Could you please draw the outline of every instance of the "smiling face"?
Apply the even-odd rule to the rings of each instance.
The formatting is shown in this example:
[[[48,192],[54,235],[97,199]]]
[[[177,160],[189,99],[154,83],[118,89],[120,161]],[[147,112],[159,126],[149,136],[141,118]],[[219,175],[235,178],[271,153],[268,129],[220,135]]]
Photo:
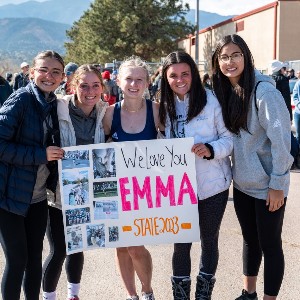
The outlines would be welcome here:
[[[91,111],[96,103],[100,100],[103,89],[101,82],[99,78],[94,72],[90,71],[84,73],[82,73],[76,82],[75,86],[75,94],[77,95],[77,99],[76,106],[80,108],[85,112]]]
[[[43,92],[48,93],[55,91],[60,84],[63,78],[63,67],[61,63],[57,59],[49,57],[37,59],[34,66],[30,71],[31,77],[35,83]]]
[[[121,70],[120,72],[117,81],[117,82],[119,86],[123,92],[124,96],[124,99],[140,99],[142,98],[145,91],[148,86],[147,72],[144,68],[140,67],[127,67]]]
[[[233,86],[237,84],[244,70],[244,58],[243,56],[237,57],[238,54],[242,53],[240,47],[233,43],[229,43],[225,45],[224,45],[221,50],[219,56],[219,63],[220,69],[223,74],[228,77],[229,80]],[[230,58],[227,62],[223,62],[221,58],[223,57],[228,58]]]
[[[191,73],[191,69],[189,65],[185,63],[175,63],[177,64],[170,65],[167,70],[166,74],[167,78],[167,80],[173,92],[178,96],[180,100],[184,100],[184,95],[188,93],[191,87],[192,79]]]

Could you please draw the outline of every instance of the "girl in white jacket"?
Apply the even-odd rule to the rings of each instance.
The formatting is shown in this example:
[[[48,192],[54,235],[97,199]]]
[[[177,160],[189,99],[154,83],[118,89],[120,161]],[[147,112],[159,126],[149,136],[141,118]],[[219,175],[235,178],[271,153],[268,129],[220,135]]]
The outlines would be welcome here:
[[[85,64],[79,67],[75,72],[71,84],[74,90],[74,94],[65,96],[63,99],[59,99],[57,104],[61,146],[62,147],[104,143],[105,139],[102,121],[106,110],[107,104],[101,100],[101,96],[104,86],[101,74],[97,68],[92,65]],[[43,294],[43,299],[52,300],[57,300],[56,290],[59,280],[64,262],[67,275],[68,285],[68,300],[79,300],[80,283],[83,269],[84,259],[83,252],[66,255],[66,250],[62,211],[60,190],[58,186],[55,194],[48,192],[49,215],[47,229],[47,235],[50,247],[50,252],[43,266],[43,278],[42,282]]]
[[[184,52],[178,51],[169,54],[164,62],[162,73],[161,92],[160,119],[161,123],[166,125],[166,138],[175,138],[194,137],[194,145],[191,150],[196,156],[196,171],[199,202],[198,206],[201,246],[200,268],[196,286],[195,299],[211,299],[211,295],[215,281],[215,274],[218,262],[218,238],[220,226],[228,199],[228,192],[232,177],[229,157],[233,147],[233,136],[225,126],[222,116],[222,111],[218,101],[212,92],[203,88],[197,67],[190,55]],[[174,299],[190,299],[191,271],[191,261],[190,257],[191,243],[175,243],[172,262],[173,270],[173,276],[171,277]]]

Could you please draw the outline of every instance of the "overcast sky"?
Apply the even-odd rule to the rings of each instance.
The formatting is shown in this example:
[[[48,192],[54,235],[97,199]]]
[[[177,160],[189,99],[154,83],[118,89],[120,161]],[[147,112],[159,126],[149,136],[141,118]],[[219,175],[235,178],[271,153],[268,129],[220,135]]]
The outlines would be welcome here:
[[[221,15],[239,15],[254,9],[258,8],[267,4],[276,1],[274,0],[199,0],[199,6],[200,10],[217,13]],[[28,1],[29,0],[0,0],[0,5],[9,4],[9,3],[16,4]],[[184,0],[189,3],[191,8],[196,8],[197,0]],[[47,0],[34,0],[42,2]],[[64,1],[71,1],[69,0],[61,0]],[[86,0],[81,0],[84,1]]]

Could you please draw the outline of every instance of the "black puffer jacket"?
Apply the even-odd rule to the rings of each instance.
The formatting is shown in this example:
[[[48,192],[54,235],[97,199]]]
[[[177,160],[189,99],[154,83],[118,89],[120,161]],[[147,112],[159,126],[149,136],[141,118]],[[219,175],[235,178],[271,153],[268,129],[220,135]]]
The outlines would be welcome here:
[[[276,84],[276,89],[278,89],[281,93],[285,101],[285,102],[290,114],[290,119],[292,120],[293,117],[292,114],[291,99],[290,94],[289,81],[287,77],[282,74],[281,75],[281,71],[279,71],[272,74],[272,78],[275,80]]]
[[[4,102],[12,93],[12,89],[9,83],[1,76],[0,77],[0,107],[2,106]]]

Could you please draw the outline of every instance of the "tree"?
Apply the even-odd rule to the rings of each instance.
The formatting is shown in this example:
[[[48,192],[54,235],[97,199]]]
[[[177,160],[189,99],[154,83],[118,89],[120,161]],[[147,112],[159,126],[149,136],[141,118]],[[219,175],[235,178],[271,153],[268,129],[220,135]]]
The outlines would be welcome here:
[[[79,20],[73,24],[72,28],[66,33],[70,40],[65,44],[66,50],[66,61],[75,61],[80,64],[85,63],[100,63],[111,62],[113,59],[118,60],[123,60],[125,56],[137,55],[148,61],[156,61],[170,52],[177,49],[177,39],[182,38],[195,30],[195,26],[185,20],[184,16],[188,12],[189,8],[188,4],[183,5],[183,1],[172,0],[95,0]]]

